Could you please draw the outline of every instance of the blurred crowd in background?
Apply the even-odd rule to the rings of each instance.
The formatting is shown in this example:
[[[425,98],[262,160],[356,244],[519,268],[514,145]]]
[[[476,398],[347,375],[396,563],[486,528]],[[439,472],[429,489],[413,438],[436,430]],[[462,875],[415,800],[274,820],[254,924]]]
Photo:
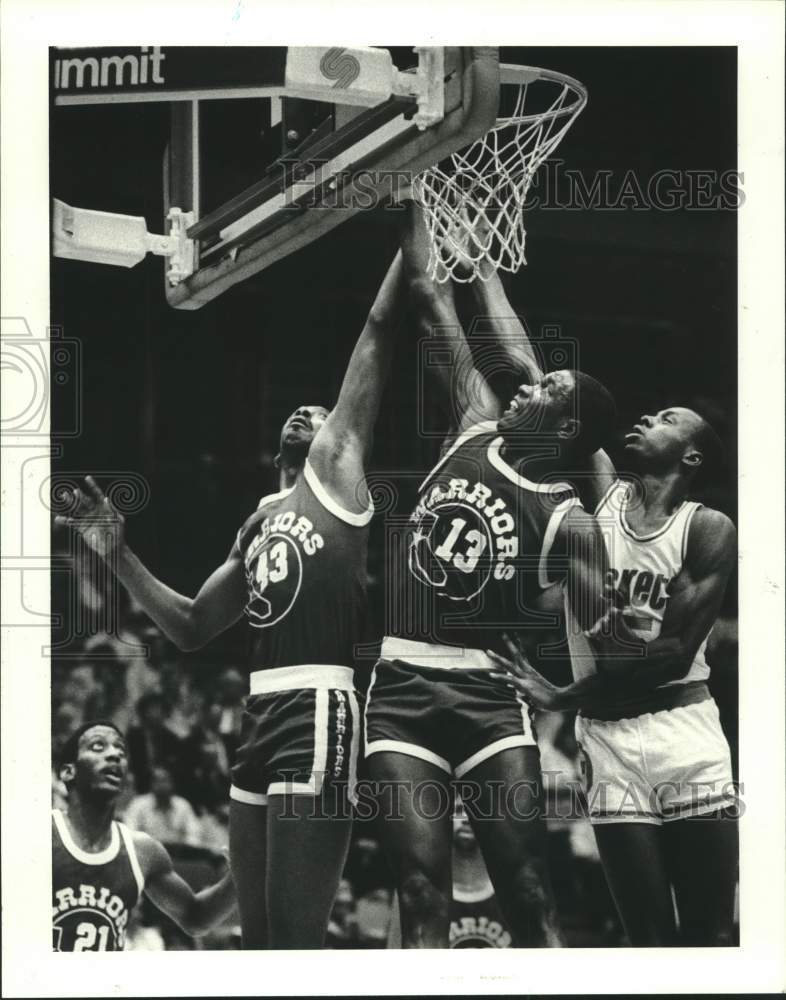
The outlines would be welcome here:
[[[63,809],[67,804],[65,789],[57,773],[58,752],[68,737],[84,720],[110,718],[127,736],[130,776],[117,813],[131,827],[149,833],[167,846],[177,869],[196,889],[214,880],[228,842],[230,772],[239,737],[242,708],[248,680],[241,660],[236,664],[180,653],[116,585],[104,593],[86,571],[70,596],[83,606],[71,620],[106,621],[106,606],[114,601],[115,633],[96,632],[68,642],[67,653],[52,660],[52,804]],[[544,774],[551,874],[568,944],[577,947],[614,946],[625,940],[608,891],[589,822],[576,811],[579,765],[571,715],[551,714],[538,717],[537,726]],[[393,881],[380,846],[374,820],[357,820],[343,880],[338,891],[328,933],[329,948],[386,948],[393,898]],[[201,939],[190,939],[142,898],[129,932],[127,948],[142,950],[239,948],[239,928],[233,920]],[[732,748],[736,767],[736,620],[721,617],[708,644],[713,671],[712,686]]]
[[[223,561],[238,529],[262,496],[279,488],[273,461],[282,422],[297,404],[335,401],[352,349],[398,241],[393,211],[367,211],[196,311],[170,309],[162,292],[162,263],[152,257],[130,270],[67,260],[52,261],[51,323],[79,342],[67,375],[52,381],[52,416],[54,485],[68,486],[88,470],[123,500],[130,544],[155,574],[180,593],[194,594],[210,572]],[[526,319],[547,368],[577,367],[603,380],[617,400],[619,432],[608,451],[625,472],[622,429],[668,404],[692,405],[714,422],[728,451],[728,466],[697,498],[736,519],[737,212],[687,205],[667,211],[642,211],[630,202],[611,208],[573,206],[568,170],[540,171],[553,202],[527,214],[527,268],[505,278],[512,308]],[[246,685],[247,627],[241,622],[199,654],[180,655],[93,562],[87,572],[63,532],[53,535],[52,717],[54,750],[82,720],[106,715],[128,734],[132,778],[121,809],[128,823],[149,829],[166,842],[185,878],[207,880],[217,851],[226,843],[229,776]],[[502,60],[558,69],[584,81],[592,98],[559,151],[588,192],[604,175],[616,191],[629,176],[644,186],[662,170],[722,172],[737,169],[736,48],[682,46],[669,49],[667,74],[663,74],[663,47],[502,49]],[[166,104],[83,108],[53,116],[50,158],[54,193],[65,202],[160,220],[165,216],[160,167],[171,124]],[[387,514],[372,521],[368,566],[373,635],[382,631],[385,525],[411,512],[417,484],[435,461],[446,425],[413,317],[404,311],[376,428],[370,478],[382,481]],[[622,940],[587,822],[557,818],[555,806],[578,769],[571,717],[552,716],[538,721],[544,771],[560,771],[566,782],[548,785],[552,875],[562,922],[572,945],[609,945]],[[391,881],[373,824],[359,821],[330,929],[330,947],[383,946],[391,903]],[[708,648],[712,688],[737,768],[737,584],[732,580]],[[262,133],[239,126],[226,102],[215,102],[234,154],[217,142],[211,170],[232,172],[242,147],[257,170]],[[180,948],[196,946],[142,906],[130,946]],[[236,928],[230,926],[200,942],[200,947],[238,946]],[[376,656],[371,642],[360,658],[358,684],[365,683]],[[569,665],[554,664],[554,682],[567,683]],[[85,170],[83,149],[91,149],[91,170]],[[55,802],[64,792],[54,776]]]

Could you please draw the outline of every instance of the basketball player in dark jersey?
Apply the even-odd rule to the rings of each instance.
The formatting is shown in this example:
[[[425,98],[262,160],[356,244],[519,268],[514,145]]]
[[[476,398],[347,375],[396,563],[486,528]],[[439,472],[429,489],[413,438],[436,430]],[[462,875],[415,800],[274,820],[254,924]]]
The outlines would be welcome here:
[[[353,681],[353,646],[360,639],[365,609],[365,579],[368,526],[373,513],[363,473],[391,351],[392,310],[401,278],[400,253],[391,265],[351,357],[335,409],[312,405],[300,406],[283,425],[278,459],[280,491],[264,498],[240,530],[224,565],[216,570],[193,599],[177,594],[154,577],[124,543],[122,522],[91,479],[87,481],[89,495],[79,492],[77,513],[65,523],[72,523],[98,551],[115,550],[110,562],[121,581],[168,636],[183,649],[197,649],[245,615],[254,634],[249,694],[231,790],[230,854],[237,888],[244,948],[322,948],[330,911],[349,845],[353,791],[359,747],[360,711]],[[111,520],[111,531],[100,531],[101,517]]]
[[[449,948],[512,948],[512,938],[508,929],[474,833],[459,799],[453,819],[452,869],[453,879],[450,911]],[[394,897],[389,929],[388,948],[401,948],[401,936],[398,898]]]
[[[603,542],[594,519],[586,513],[564,475],[581,456],[596,449],[613,423],[614,405],[606,389],[580,372],[559,371],[533,385],[521,384],[506,411],[474,364],[455,312],[449,286],[438,288],[426,277],[428,251],[422,218],[410,203],[402,246],[410,293],[428,332],[450,331],[453,391],[460,413],[457,439],[424,481],[404,538],[388,540],[389,595],[386,634],[367,695],[366,752],[369,775],[385,789],[395,790],[401,818],[382,824],[381,833],[399,885],[403,947],[448,947],[450,882],[450,782],[456,778],[515,945],[561,945],[544,855],[545,828],[540,817],[539,757],[527,707],[511,688],[490,677],[495,666],[485,649],[502,649],[501,631],[529,627],[538,595],[556,581],[566,580],[576,615],[586,630],[595,627],[605,614]],[[478,412],[495,418],[478,421]]]
[[[60,758],[60,776],[68,792],[68,812],[53,810],[52,900],[53,946],[54,951],[122,951],[130,915],[142,892],[162,911],[190,935],[203,934],[230,915],[235,905],[234,887],[229,871],[215,884],[196,893],[174,870],[169,854],[159,842],[144,833],[134,831],[114,819],[115,806],[128,772],[125,739],[112,723],[95,720],[80,727],[67,741]]]
[[[696,477],[721,458],[723,446],[711,426],[695,411],[677,405],[643,417],[625,437],[625,456],[635,477],[621,481],[603,449],[591,459],[596,515],[604,535],[617,602],[611,639],[587,641],[569,629],[575,681],[565,688],[554,688],[513,646],[504,666],[514,674],[513,681],[531,704],[545,710],[577,710],[576,735],[581,751],[590,817],[607,878],[630,943],[635,946],[727,946],[733,943],[734,896],[737,877],[737,805],[728,746],[707,682],[710,671],[703,653],[736,558],[736,533],[727,515],[690,500]],[[672,889],[680,922],[676,925]]]

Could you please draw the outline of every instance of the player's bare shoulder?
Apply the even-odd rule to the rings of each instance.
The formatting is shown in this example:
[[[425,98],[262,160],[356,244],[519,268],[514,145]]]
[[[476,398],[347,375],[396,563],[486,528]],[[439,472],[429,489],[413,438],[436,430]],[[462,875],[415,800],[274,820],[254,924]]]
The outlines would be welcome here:
[[[172,860],[166,848],[157,840],[148,834],[140,831],[130,830],[132,840],[141,871],[146,881],[159,875],[164,874],[172,869]]]
[[[717,509],[701,506],[696,509],[689,525],[685,548],[685,567],[693,574],[717,571],[730,572],[736,560],[737,546],[737,533],[733,522],[727,515]]]
[[[569,539],[582,538],[602,540],[599,524],[595,516],[586,510],[580,502],[577,500],[569,506],[561,520],[557,532],[557,540],[565,542]]]

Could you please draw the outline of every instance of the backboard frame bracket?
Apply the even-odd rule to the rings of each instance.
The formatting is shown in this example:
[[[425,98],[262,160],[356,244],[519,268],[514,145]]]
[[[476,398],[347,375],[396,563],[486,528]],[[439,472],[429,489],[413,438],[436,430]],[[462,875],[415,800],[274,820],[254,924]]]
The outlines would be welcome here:
[[[195,151],[198,147],[198,124],[194,122],[196,107],[181,106],[181,129],[172,133],[180,139],[165,157],[165,208],[176,205],[194,213],[195,221],[187,235],[195,238],[195,273],[173,286],[166,282],[166,299],[173,308],[196,309],[337,226],[361,210],[370,192],[381,202],[389,200],[392,174],[417,174],[488,131],[495,124],[499,97],[499,52],[495,47],[442,49],[443,86],[438,88],[444,101],[443,116],[437,124],[421,129],[413,119],[418,113],[418,95],[409,94],[398,115],[382,126],[378,145],[374,146],[374,137],[359,140],[346,151],[337,153],[324,169],[326,182],[310,193],[318,198],[341,191],[340,204],[321,205],[318,211],[307,210],[314,207],[275,191],[281,180],[265,178],[211,214],[200,220],[198,176],[189,176],[188,163],[196,164]],[[203,246],[207,233],[219,237],[219,245]],[[363,189],[356,187],[361,166],[365,172]],[[331,187],[331,166],[337,171],[335,184]],[[369,184],[369,175],[376,172],[377,183]],[[435,96],[423,94],[424,106]],[[306,160],[314,155],[313,148],[303,155]],[[404,116],[408,104],[415,112]],[[199,174],[195,165],[191,174]]]

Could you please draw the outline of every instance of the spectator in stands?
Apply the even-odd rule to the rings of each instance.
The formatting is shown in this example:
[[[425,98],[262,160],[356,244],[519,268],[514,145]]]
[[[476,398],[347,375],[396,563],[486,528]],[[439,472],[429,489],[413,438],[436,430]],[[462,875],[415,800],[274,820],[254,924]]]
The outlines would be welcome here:
[[[329,922],[325,946],[329,949],[336,949],[357,947],[358,930],[356,916],[356,904],[352,884],[347,880],[342,878],[339,884]]]
[[[154,691],[160,691],[159,665],[161,661],[162,647],[166,641],[159,629],[142,616],[133,618],[131,627],[122,633],[127,638],[129,650],[135,648],[147,648],[147,656],[135,655],[130,659],[125,676],[128,701],[131,706],[135,706],[143,696]]]
[[[136,830],[146,833],[165,844],[187,844],[199,847],[201,840],[200,824],[187,800],[175,794],[171,773],[165,767],[155,766],[152,775],[152,789],[150,793],[136,796],[129,805],[125,813],[125,820],[129,826]]]
[[[221,706],[213,701],[203,705],[199,720],[193,727],[183,745],[185,757],[189,765],[181,790],[201,817],[206,811],[213,811],[228,801],[229,793],[231,760],[226,744],[219,731],[223,710]]]
[[[55,707],[52,714],[52,753],[53,759],[58,760],[61,752],[71,734],[81,725],[83,718],[81,708],[69,700],[65,700]]]
[[[392,901],[390,890],[381,886],[356,899],[356,916],[358,932],[358,946],[368,948],[385,948],[390,925]]]
[[[382,887],[390,887],[391,881],[391,873],[380,845],[376,839],[366,836],[358,836],[352,843],[344,873],[351,881],[358,896],[365,896],[375,889]]]
[[[53,706],[52,717],[52,759],[55,763],[60,760],[61,753],[68,739],[82,722],[83,717],[81,708],[69,700],[65,700]],[[67,805],[67,795],[64,783],[60,779],[57,766],[52,767],[52,807],[65,812]]]
[[[248,692],[248,682],[242,673],[235,668],[228,668],[219,676],[216,693],[216,700],[221,708],[221,715],[218,730],[224,741],[231,759],[239,743],[240,723],[242,715],[244,698]]]
[[[132,727],[127,734],[127,743],[130,767],[134,777],[137,793],[147,793],[151,787],[153,769],[157,766],[165,767],[174,775],[176,780],[181,777],[183,770],[183,758],[182,741],[165,726],[165,702],[162,695],[156,692],[149,692],[141,697],[137,703],[136,708],[139,725]]]
[[[199,726],[205,702],[205,694],[195,683],[193,673],[184,667],[182,663],[170,662],[162,675],[162,692],[171,708],[165,725],[180,738],[187,741],[195,727]]]
[[[121,652],[120,644],[109,640],[90,644],[88,659],[92,666],[96,689],[96,700],[93,709],[97,717],[110,719],[124,732],[130,722],[126,682],[127,662]]]
[[[62,685],[61,694],[63,700],[71,702],[78,710],[82,718],[98,717],[98,711],[100,697],[93,668],[91,664],[83,662],[75,666],[68,673]]]
[[[225,802],[218,804],[213,810],[205,812],[199,819],[201,830],[201,845],[217,854],[225,851],[229,843],[229,802],[228,797]]]

